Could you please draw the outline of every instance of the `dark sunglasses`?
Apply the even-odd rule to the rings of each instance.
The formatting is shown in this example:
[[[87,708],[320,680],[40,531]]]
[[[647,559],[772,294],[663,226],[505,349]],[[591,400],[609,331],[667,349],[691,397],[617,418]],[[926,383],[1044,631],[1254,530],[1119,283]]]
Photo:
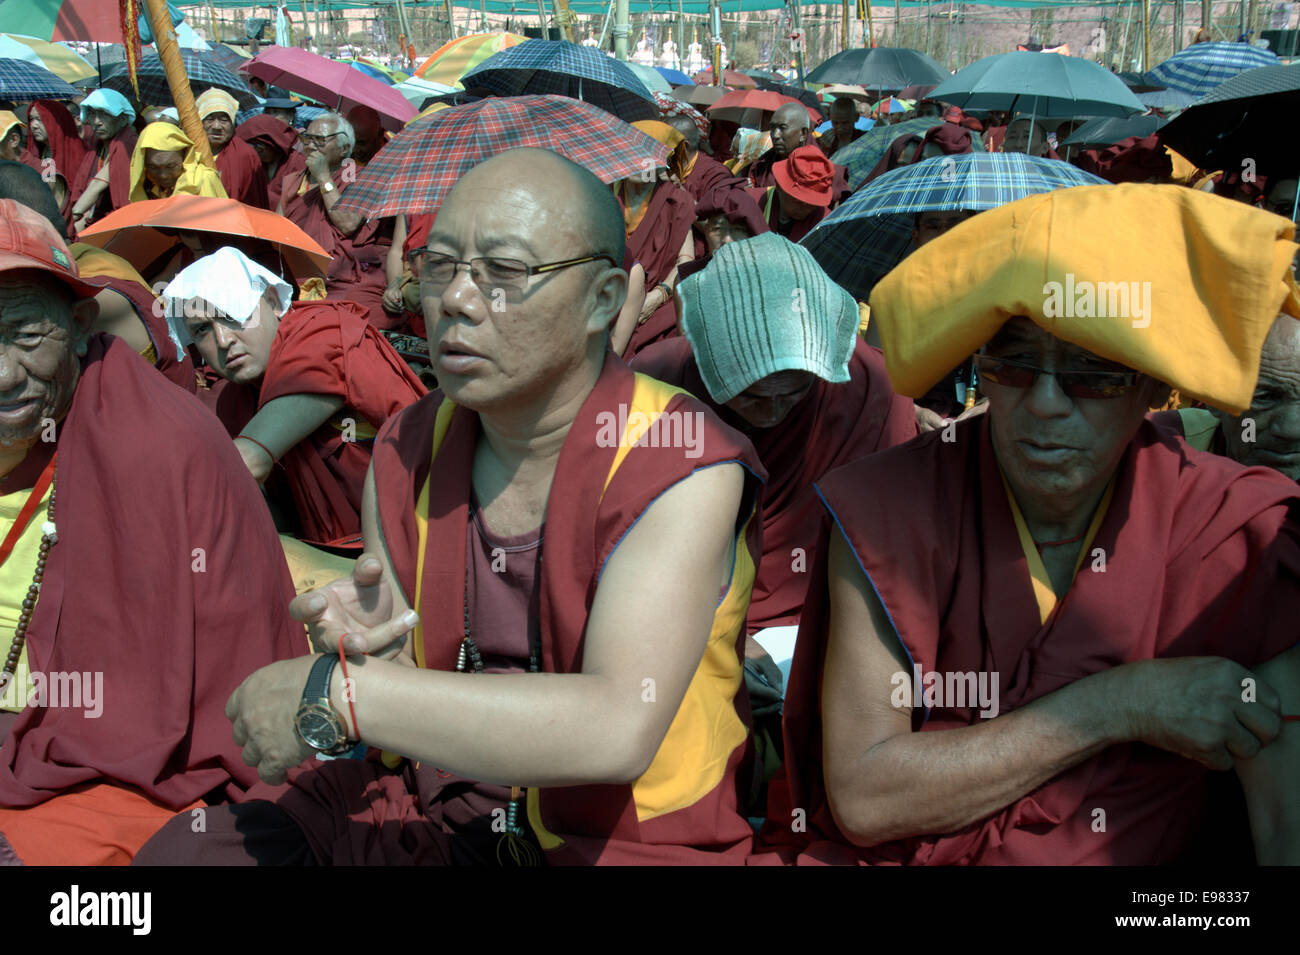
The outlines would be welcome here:
[[[1055,378],[1063,393],[1073,399],[1101,399],[1121,397],[1138,383],[1142,373],[1111,371],[1051,371],[1029,364],[987,355],[975,355],[974,361],[979,373],[985,380],[1010,388],[1025,389],[1032,387],[1040,374],[1049,374]]]

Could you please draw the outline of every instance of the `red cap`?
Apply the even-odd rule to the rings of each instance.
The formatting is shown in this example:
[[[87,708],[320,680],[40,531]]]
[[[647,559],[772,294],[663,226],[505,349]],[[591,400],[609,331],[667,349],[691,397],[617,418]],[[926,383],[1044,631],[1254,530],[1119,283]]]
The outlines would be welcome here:
[[[0,272],[24,269],[37,270],[48,273],[84,297],[94,297],[102,288],[81,279],[75,263],[64,241],[44,217],[11,199],[0,199]]]
[[[794,199],[813,206],[827,207],[831,204],[834,173],[834,165],[817,145],[805,145],[794,150],[787,159],[774,164],[772,168],[773,174],[780,188]]]

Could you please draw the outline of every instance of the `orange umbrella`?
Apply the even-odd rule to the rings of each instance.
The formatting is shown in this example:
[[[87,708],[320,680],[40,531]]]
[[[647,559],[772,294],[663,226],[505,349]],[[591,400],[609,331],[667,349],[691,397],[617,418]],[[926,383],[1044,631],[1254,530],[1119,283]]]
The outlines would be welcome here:
[[[179,243],[179,231],[216,233],[265,241],[275,245],[299,284],[312,276],[323,276],[332,258],[312,238],[283,216],[229,199],[186,195],[176,195],[165,199],[133,202],[113,212],[78,234],[78,240],[124,257],[138,270],[146,268]]]

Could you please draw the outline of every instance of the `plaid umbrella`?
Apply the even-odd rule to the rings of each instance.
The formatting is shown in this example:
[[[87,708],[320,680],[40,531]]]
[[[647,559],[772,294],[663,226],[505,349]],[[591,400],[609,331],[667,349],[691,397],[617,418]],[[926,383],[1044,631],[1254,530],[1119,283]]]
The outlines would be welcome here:
[[[218,88],[234,96],[241,107],[246,109],[257,105],[258,101],[245,82],[207,53],[181,48],[180,53],[195,96],[210,88]],[[142,55],[138,75],[141,102],[150,105],[170,106],[174,104],[162,62],[154,50],[145,50]],[[134,95],[124,61],[106,68],[102,86],[116,91],[130,98]]]
[[[1270,51],[1239,42],[1205,42],[1191,45],[1175,54],[1149,71],[1148,77],[1165,87],[1201,97],[1235,75],[1254,68],[1280,64],[1278,57]]]
[[[802,241],[832,279],[861,301],[867,301],[873,288],[909,252],[915,215],[924,211],[964,210],[984,211],[1040,192],[1080,185],[1107,185],[1106,181],[1083,171],[1066,162],[1012,153],[979,154],[934,157],[893,170],[860,189],[823,221]]]
[[[73,51],[61,45],[21,35],[0,34],[0,58],[23,60],[48,70],[69,83],[92,77],[98,78],[98,71]]]
[[[19,101],[39,99],[69,99],[80,94],[74,87],[50,71],[23,60],[11,59],[0,59],[0,99]]]
[[[462,76],[496,53],[525,42],[527,37],[511,33],[486,33],[467,35],[448,41],[419,65],[413,74],[428,81],[450,86],[457,84]]]
[[[244,53],[237,48],[221,43],[213,43],[207,52],[210,57],[233,73],[249,58],[248,54]]]
[[[517,147],[537,147],[551,150],[588,169],[604,182],[611,183],[644,172],[650,159],[657,166],[667,165],[668,150],[664,145],[593,105],[567,97],[550,95],[491,98],[462,106],[438,110],[416,119],[399,132],[344,191],[338,207],[372,218],[435,212],[456,181],[474,165],[496,154]]]
[[[590,103],[627,122],[658,118],[659,114],[649,90],[628,66],[594,49],[567,42],[568,41],[530,40],[491,56],[460,79],[466,91],[483,91],[493,95],[506,97],[530,94],[537,95],[552,94],[566,96]]]
[[[673,96],[656,91],[651,91],[662,117],[666,118],[670,116],[679,115],[689,117],[700,131],[702,137],[707,137],[709,133],[709,121],[703,114],[688,104]]]
[[[892,125],[882,126],[878,125],[865,133],[853,142],[836,151],[834,159],[835,163],[847,167],[849,185],[859,184],[872,170],[888,150],[896,138],[914,133],[922,135],[931,128],[944,121],[937,117],[919,117]]]

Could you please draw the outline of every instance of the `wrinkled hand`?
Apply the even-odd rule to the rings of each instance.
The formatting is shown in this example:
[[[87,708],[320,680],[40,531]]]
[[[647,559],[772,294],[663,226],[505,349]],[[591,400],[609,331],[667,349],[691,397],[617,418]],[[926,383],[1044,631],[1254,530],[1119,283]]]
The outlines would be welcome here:
[[[296,597],[290,604],[290,613],[294,619],[307,624],[313,647],[320,652],[338,653],[340,639],[346,635],[344,650],[349,653],[363,653],[389,659],[399,654],[418,619],[413,610],[404,618],[393,620],[394,602],[390,584],[384,579],[381,562],[372,555],[364,554],[355,562],[352,576],[335,580],[323,587]]]
[[[1188,657],[1139,661],[1116,669],[1126,671],[1118,696],[1119,704],[1127,709],[1133,738],[1191,759],[1213,770],[1231,770],[1235,759],[1250,759],[1279,735],[1282,726],[1280,698],[1274,688],[1237,663],[1219,657]],[[1254,679],[1254,702],[1245,702],[1243,680]]]
[[[256,768],[259,778],[272,785],[284,782],[287,772],[316,753],[297,733],[295,718],[310,671],[317,658],[310,656],[273,663],[254,672],[229,696],[225,711],[233,726],[233,740],[243,749],[242,756],[245,763]]]
[[[977,402],[972,408],[965,410],[955,419],[946,419],[929,409],[918,405],[914,408],[919,433],[923,434],[935,430],[939,430],[945,427],[949,421],[958,422],[977,416],[986,412],[988,408],[988,399],[984,398]]]
[[[314,181],[320,182],[330,177],[330,171],[328,159],[322,151],[316,151],[306,158],[306,165],[307,169]]]
[[[382,306],[384,310],[390,314],[400,314],[404,309],[403,300],[400,283],[394,285],[390,285],[383,294],[382,301]]]

